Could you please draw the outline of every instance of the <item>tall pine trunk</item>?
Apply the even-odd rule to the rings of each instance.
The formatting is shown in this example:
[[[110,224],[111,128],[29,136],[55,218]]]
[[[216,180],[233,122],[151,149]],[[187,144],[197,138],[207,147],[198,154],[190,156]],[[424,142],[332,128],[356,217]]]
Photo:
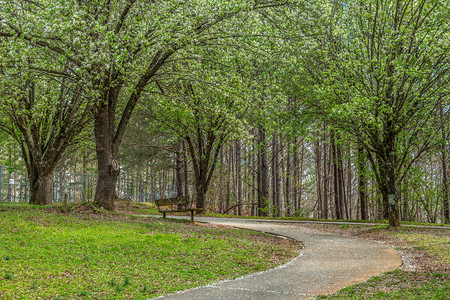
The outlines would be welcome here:
[[[274,216],[280,217],[280,209],[281,211],[280,202],[280,173],[279,166],[280,168],[279,156],[280,148],[279,137],[277,132],[275,132],[273,137],[272,152],[272,201]]]
[[[448,176],[447,155],[447,151],[446,147],[447,141],[447,137],[446,133],[444,129],[444,125],[442,122],[441,135],[442,133],[443,144],[441,148],[441,154],[442,176],[442,183],[443,189],[442,187],[443,199],[442,209],[443,221],[444,223],[449,224],[450,222],[450,208],[449,201],[448,180]],[[440,103],[439,107],[441,120],[443,118],[444,113],[442,104]]]
[[[182,142],[181,139],[178,143],[176,150],[176,159],[175,172],[176,182],[177,196],[183,196],[183,181],[182,170],[183,166],[182,153]]]
[[[338,163],[336,147],[335,138],[334,132],[332,132],[330,137],[331,141],[332,155],[333,177],[333,182],[334,202],[334,206],[335,218],[338,219],[342,219],[341,210],[340,192],[341,192],[339,181]]]
[[[323,171],[324,186],[323,197],[323,207],[322,214],[321,218],[327,219],[328,217],[328,197],[329,177],[328,171],[329,167],[329,158],[327,146],[326,142],[326,138],[324,135],[323,142],[323,153],[324,159],[323,166],[324,164]],[[324,134],[326,135],[326,131]]]
[[[269,172],[267,154],[266,136],[266,132],[264,128],[260,126],[259,131],[259,141],[258,145],[259,149],[258,158],[258,216],[267,216],[268,194],[269,177],[268,170]]]
[[[242,214],[242,192],[241,165],[241,145],[239,140],[235,140],[235,166],[236,170],[235,174],[236,180],[236,195],[237,213],[240,217]]]
[[[287,216],[291,216],[292,212],[291,207],[292,206],[291,199],[291,149],[289,141],[287,144],[287,151],[286,168],[285,189],[285,190],[286,212]]]
[[[359,200],[360,216],[362,220],[366,220],[368,216],[367,213],[367,203],[366,198],[367,200],[366,191],[366,176],[365,159],[364,148],[360,145],[358,145],[358,180]]]
[[[322,167],[321,166],[322,160],[321,153],[320,144],[319,140],[316,140],[314,144],[315,162],[315,169],[316,183],[317,205],[317,210],[318,216],[319,218],[322,213],[323,209],[322,210],[323,205],[322,200],[322,188],[321,171]]]

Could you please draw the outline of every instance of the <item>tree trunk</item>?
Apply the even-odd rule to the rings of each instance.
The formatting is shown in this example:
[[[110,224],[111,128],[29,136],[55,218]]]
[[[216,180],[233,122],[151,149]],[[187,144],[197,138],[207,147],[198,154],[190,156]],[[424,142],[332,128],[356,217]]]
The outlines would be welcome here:
[[[95,203],[107,210],[114,210],[114,202],[116,199],[116,183],[120,170],[120,166],[116,160],[117,156],[117,147],[113,147],[111,131],[110,117],[108,112],[107,105],[98,107],[97,115],[95,115],[95,123],[94,127],[96,144],[97,164],[98,171],[95,198]]]
[[[400,227],[400,223],[398,203],[398,199],[396,181],[395,174],[393,168],[389,168],[391,169],[388,169],[388,188],[387,193],[389,221],[389,225],[395,228],[399,228]]]
[[[442,181],[443,189],[442,188],[443,196],[443,204],[442,206],[443,222],[449,225],[450,221],[450,207],[449,202],[448,179],[448,173],[446,143],[447,145],[447,137],[446,133],[444,129],[444,125],[442,122],[441,127],[442,125],[441,131],[442,135],[443,143],[441,150],[442,177]],[[440,116],[442,120],[444,112],[442,104],[440,103],[439,107],[440,111]]]
[[[384,214],[388,218],[390,226],[396,228],[400,227],[400,222],[398,202],[397,184],[395,168],[395,163],[396,159],[395,154],[395,138],[388,134],[387,133],[388,138],[385,144],[384,151],[379,153],[383,153],[383,157],[379,157],[378,161],[382,164],[379,166],[380,182],[381,183],[380,188],[382,194],[383,200]]]
[[[184,141],[182,141],[183,162],[183,166],[184,174],[183,178],[184,180],[184,195],[187,196],[189,195],[189,165],[187,152],[186,145]]]
[[[29,202],[30,204],[39,205],[48,205],[52,204],[53,187],[54,173],[52,170],[51,172],[44,174],[33,174],[30,179],[31,192],[31,196]]]
[[[320,148],[320,143],[317,139],[314,144],[315,162],[315,168],[316,184],[317,204],[317,209],[318,217],[320,217],[322,213],[322,204],[323,206],[322,199],[322,191],[321,170],[321,164],[322,160]]]
[[[360,144],[358,147],[358,179],[359,200],[360,212],[360,216],[362,220],[366,220],[367,218],[367,205],[366,198],[367,200],[366,191],[366,177],[365,158],[364,149]]]
[[[352,177],[351,158],[351,149],[349,146],[349,156],[347,162],[347,203],[346,207],[347,213],[347,217],[348,219],[352,219]]]
[[[259,177],[258,172],[259,172],[258,165],[257,160],[258,162],[258,157],[256,149],[257,149],[257,142],[255,138],[256,132],[255,128],[254,130],[253,128],[253,139],[251,155],[252,163],[252,168],[253,172],[251,172],[252,176],[252,181],[251,198],[252,203],[251,216],[257,216],[257,185],[259,181]]]
[[[280,217],[280,208],[281,210],[280,203],[280,173],[279,166],[280,168],[279,156],[280,148],[279,137],[277,132],[275,132],[273,137],[272,154],[272,201],[274,216]]]
[[[200,184],[196,186],[196,207],[199,208],[207,208],[205,207],[206,199],[206,195],[207,189],[206,191],[205,187]]]
[[[302,200],[303,190],[303,174],[304,166],[305,160],[304,162],[305,146],[304,139],[302,139],[301,151],[300,162],[300,169],[298,187],[298,205],[297,209],[299,213],[300,215],[301,213]]]
[[[268,194],[268,181],[269,177],[268,170],[268,164],[266,144],[266,135],[264,127],[259,127],[259,144],[258,167],[258,178],[258,216],[267,216]]]
[[[180,140],[177,146],[176,157],[176,164],[175,168],[176,172],[175,171],[176,182],[177,196],[183,196],[183,186],[182,169],[183,165],[182,156],[182,141]]]
[[[339,182],[337,154],[334,133],[332,132],[330,137],[331,141],[332,154],[333,176],[333,184],[335,212],[335,218],[338,219],[342,219],[340,203],[340,193],[341,189],[339,187]]]
[[[300,169],[299,162],[299,156],[298,137],[296,136],[294,140],[293,151],[293,174],[292,187],[293,191],[292,200],[292,212],[290,213],[294,214],[297,212],[299,205],[298,206],[299,200],[299,173]]]
[[[235,152],[236,156],[235,159],[236,175],[235,173],[236,179],[236,199],[237,209],[237,213],[240,217],[242,214],[242,199],[241,168],[241,145],[239,140],[235,140]]]
[[[289,141],[287,144],[287,150],[286,169],[285,190],[286,212],[287,216],[291,216],[292,213],[291,208],[291,175],[291,149]]]
[[[339,202],[340,214],[341,218],[344,218],[344,213],[348,210],[344,209],[346,208],[345,191],[345,184],[343,167],[343,163],[341,147],[337,144],[335,144],[336,148],[337,159],[338,177],[339,198]],[[348,219],[348,214],[346,214],[346,219]]]
[[[322,214],[321,218],[327,219],[328,217],[328,188],[329,184],[328,175],[328,168],[329,164],[328,151],[326,141],[326,137],[324,137],[323,140],[323,151],[324,161],[323,166],[324,164],[323,171],[324,184],[323,201],[323,207]]]

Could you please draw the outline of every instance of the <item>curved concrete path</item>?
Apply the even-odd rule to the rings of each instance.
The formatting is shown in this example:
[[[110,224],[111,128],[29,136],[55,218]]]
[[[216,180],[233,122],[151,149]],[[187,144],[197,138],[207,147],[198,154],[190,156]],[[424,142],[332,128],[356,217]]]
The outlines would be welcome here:
[[[192,299],[201,300],[240,299],[311,299],[316,295],[332,293],[347,286],[361,282],[381,273],[394,270],[401,265],[401,260],[397,252],[390,247],[380,243],[347,237],[323,233],[291,224],[264,223],[247,220],[211,218],[197,217],[197,221],[220,225],[226,225],[283,235],[301,241],[304,246],[301,255],[289,263],[275,269],[232,280],[220,282],[210,285],[161,297],[157,299]]]

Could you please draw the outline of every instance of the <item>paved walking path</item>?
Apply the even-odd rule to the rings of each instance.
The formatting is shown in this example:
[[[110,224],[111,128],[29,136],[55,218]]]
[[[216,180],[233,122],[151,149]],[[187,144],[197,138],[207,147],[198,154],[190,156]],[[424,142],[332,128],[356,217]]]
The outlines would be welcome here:
[[[290,237],[300,241],[305,245],[300,256],[289,263],[275,269],[233,280],[221,282],[210,285],[161,297],[157,299],[194,299],[198,300],[243,299],[259,299],[263,300],[276,299],[310,299],[317,295],[331,293],[347,286],[361,282],[381,273],[394,270],[401,265],[401,260],[397,252],[387,245],[375,242],[329,234],[322,233],[318,231],[301,227],[294,224],[281,224],[248,220],[197,217],[195,221],[226,225],[278,234]]]

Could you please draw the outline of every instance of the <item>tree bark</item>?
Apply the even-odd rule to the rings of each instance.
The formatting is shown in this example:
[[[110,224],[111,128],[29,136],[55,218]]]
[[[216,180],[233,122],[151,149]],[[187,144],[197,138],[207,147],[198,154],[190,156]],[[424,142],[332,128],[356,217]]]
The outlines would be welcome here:
[[[298,137],[296,136],[294,140],[293,151],[293,180],[292,187],[293,191],[292,200],[292,214],[296,213],[299,207],[298,202],[299,204],[299,173],[300,169],[299,162],[299,152],[298,141]]]
[[[176,163],[175,168],[177,195],[178,196],[183,196],[183,186],[182,169],[183,165],[182,156],[182,141],[181,139],[178,143],[176,151]]]
[[[107,210],[114,210],[114,202],[116,199],[116,182],[120,171],[120,167],[117,161],[117,147],[113,144],[111,132],[111,117],[108,111],[108,107],[106,105],[98,107],[95,117],[95,122],[94,127],[96,142],[97,164],[98,171],[95,198],[95,203],[99,206]]]
[[[268,164],[266,142],[266,134],[265,129],[261,126],[259,129],[259,144],[258,167],[258,211],[258,216],[267,216],[268,194],[268,185],[269,185],[268,181],[269,177],[268,170]]]
[[[332,132],[330,137],[331,141],[332,154],[333,176],[333,182],[334,200],[335,218],[338,219],[342,219],[341,210],[340,204],[341,204],[340,198],[340,194],[341,190],[339,187],[339,179],[338,164],[336,146],[334,132]]]
[[[348,219],[352,219],[352,171],[351,164],[351,149],[349,146],[349,156],[347,162],[347,202],[346,209],[347,213],[347,217]]]
[[[314,144],[315,162],[315,168],[316,184],[317,204],[317,210],[318,216],[319,218],[322,213],[323,209],[322,208],[323,205],[322,200],[322,190],[321,169],[322,156],[321,158],[320,144],[318,140],[316,140]]]
[[[382,198],[384,210],[383,214],[389,221],[389,226],[396,228],[400,227],[400,221],[398,201],[397,184],[395,165],[396,160],[395,151],[395,137],[391,134],[388,133],[386,141],[384,144],[384,148],[379,150],[380,155],[378,155],[378,161],[380,190],[382,194]]]
[[[366,198],[367,200],[366,191],[366,177],[365,158],[364,149],[362,145],[358,145],[358,179],[359,200],[360,212],[360,216],[362,220],[366,220],[368,216],[367,215],[367,205]]]
[[[240,217],[242,214],[242,193],[241,172],[241,145],[239,140],[235,140],[235,162],[236,174],[235,172],[236,180],[236,202],[238,206],[237,207],[237,213]]]
[[[340,145],[336,144],[335,144],[337,152],[337,159],[338,177],[339,199],[340,214],[341,218],[344,218],[344,213],[348,212],[346,208],[345,186],[344,173],[343,168],[343,164],[342,153]],[[346,219],[348,219],[348,213],[346,215]]]
[[[443,142],[441,149],[441,154],[442,176],[442,184],[443,202],[442,206],[443,222],[449,225],[450,221],[450,208],[449,201],[448,180],[448,176],[447,153],[447,146],[446,148],[447,141],[447,137],[446,133],[444,129],[444,122],[442,122],[441,125],[442,126],[441,131]],[[442,120],[444,113],[442,103],[439,104],[440,116]]]
[[[328,188],[329,184],[328,175],[328,168],[329,164],[328,151],[326,141],[326,137],[324,137],[323,140],[323,153],[324,159],[323,166],[324,164],[323,171],[324,184],[323,201],[323,205],[322,216],[320,216],[324,219],[328,219]],[[326,131],[325,134],[326,136]]]
[[[274,216],[280,217],[280,208],[281,210],[280,203],[280,173],[279,166],[280,168],[279,156],[280,148],[279,137],[277,132],[275,132],[273,137],[272,152],[272,201]]]
[[[291,149],[290,144],[288,141],[287,146],[287,150],[286,169],[285,190],[286,211],[286,214],[290,217],[292,213],[291,208],[292,205],[291,200]]]
[[[52,202],[53,189],[54,171],[50,171],[52,172],[41,174],[33,174],[30,179],[31,191],[31,195],[29,203],[36,205],[50,205]]]
[[[183,166],[184,174],[183,178],[184,182],[184,195],[187,196],[189,195],[189,164],[188,159],[186,146],[185,141],[182,141],[183,162]]]

